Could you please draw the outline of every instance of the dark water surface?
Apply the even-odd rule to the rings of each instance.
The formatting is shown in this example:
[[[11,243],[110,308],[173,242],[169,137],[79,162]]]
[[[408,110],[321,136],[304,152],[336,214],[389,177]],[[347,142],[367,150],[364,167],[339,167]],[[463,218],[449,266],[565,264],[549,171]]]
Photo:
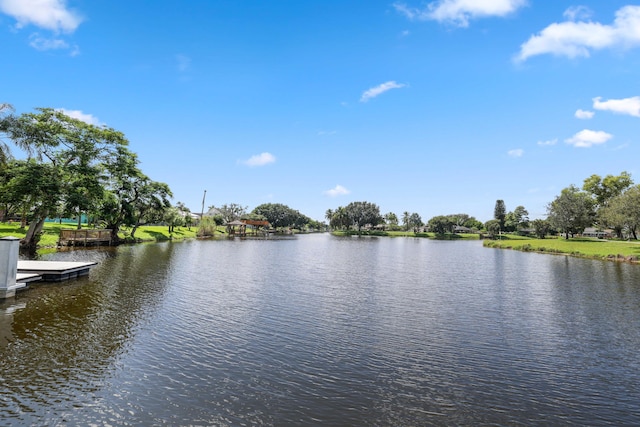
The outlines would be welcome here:
[[[481,242],[445,242],[403,238],[338,238],[327,235],[307,235],[285,240],[203,241],[144,245],[54,254],[49,259],[99,260],[89,277],[56,285],[40,285],[0,306],[0,425],[336,425],[355,426],[488,425],[640,425],[640,266],[483,248]]]

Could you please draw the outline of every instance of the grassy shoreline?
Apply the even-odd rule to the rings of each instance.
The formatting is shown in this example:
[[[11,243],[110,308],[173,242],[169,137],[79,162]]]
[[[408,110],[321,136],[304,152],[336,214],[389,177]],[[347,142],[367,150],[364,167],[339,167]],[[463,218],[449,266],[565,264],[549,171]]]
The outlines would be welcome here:
[[[187,227],[174,228],[173,233],[169,233],[167,226],[141,226],[136,231],[134,240],[130,238],[130,228],[122,228],[119,234],[125,243],[131,243],[152,242],[189,239],[196,238],[197,227],[191,227],[190,231]],[[62,224],[47,222],[44,227],[42,236],[39,243],[38,252],[45,251],[49,251],[57,247],[58,240],[61,229],[75,229],[76,227],[72,224]],[[19,238],[23,238],[26,234],[26,228],[21,228],[19,223],[0,223],[0,238],[11,236]]]
[[[499,240],[484,240],[483,246],[488,248],[509,249],[530,252],[566,255],[584,258],[607,260],[634,263],[640,263],[640,241],[629,241],[607,240],[591,238],[577,238],[567,239],[554,237],[545,239],[541,239],[511,235],[503,235]],[[127,243],[134,243],[172,241],[196,238],[197,227],[184,227],[176,228],[173,233],[169,233],[167,226],[141,226],[136,230],[135,239],[131,239],[129,235],[131,229],[123,228],[120,233],[120,237]],[[477,240],[481,237],[477,234],[453,234],[442,236],[438,236],[433,233],[415,233],[411,231],[363,231],[360,235],[365,236],[388,237],[413,237],[433,239],[456,240]],[[73,224],[46,223],[43,232],[39,245],[38,253],[54,251],[56,249],[59,235],[61,229],[76,229]],[[21,238],[25,236],[26,229],[21,228],[19,223],[0,223],[0,238],[10,236]],[[333,231],[332,235],[341,236],[358,235],[357,231]],[[220,236],[224,235],[224,230],[219,227]]]
[[[439,240],[480,240],[480,234],[473,234],[469,233],[465,234],[454,234],[450,233],[443,235],[437,235],[431,232],[424,232],[416,233],[412,231],[365,231],[359,232],[355,230],[342,231],[332,231],[331,234],[337,236],[364,236],[387,237],[412,237],[425,238]]]
[[[640,242],[631,241],[606,240],[591,238],[570,238],[572,239],[556,238],[540,239],[515,236],[503,236],[503,239],[495,240],[485,240],[482,245],[489,248],[510,249],[527,252],[531,252],[566,255],[584,258],[636,263],[640,263]]]

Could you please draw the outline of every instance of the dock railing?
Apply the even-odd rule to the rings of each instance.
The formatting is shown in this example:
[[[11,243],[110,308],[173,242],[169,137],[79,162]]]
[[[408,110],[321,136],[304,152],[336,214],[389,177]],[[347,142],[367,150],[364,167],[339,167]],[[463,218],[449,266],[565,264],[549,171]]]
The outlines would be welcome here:
[[[58,244],[60,246],[92,245],[109,244],[111,243],[111,229],[61,229]]]

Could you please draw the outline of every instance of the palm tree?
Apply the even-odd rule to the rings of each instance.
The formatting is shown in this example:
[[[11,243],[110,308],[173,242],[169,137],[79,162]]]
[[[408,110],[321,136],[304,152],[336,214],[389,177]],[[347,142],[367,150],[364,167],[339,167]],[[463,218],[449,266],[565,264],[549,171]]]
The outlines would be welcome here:
[[[327,209],[325,213],[325,217],[329,223],[330,223],[334,214],[334,211],[331,209]]]
[[[405,231],[409,231],[410,214],[408,211],[404,211],[406,212],[403,212],[402,219],[403,224],[405,227]]]

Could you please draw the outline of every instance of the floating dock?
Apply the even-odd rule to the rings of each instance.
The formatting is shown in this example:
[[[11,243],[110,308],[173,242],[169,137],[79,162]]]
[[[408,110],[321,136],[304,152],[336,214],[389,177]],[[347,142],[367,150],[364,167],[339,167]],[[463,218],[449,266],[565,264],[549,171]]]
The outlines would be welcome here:
[[[16,281],[20,283],[25,283],[30,281],[41,280],[47,282],[56,282],[80,277],[88,274],[91,267],[97,264],[96,262],[76,262],[54,261],[38,261],[18,260],[17,270],[18,276]],[[19,275],[30,275],[31,280],[28,278],[21,280]],[[33,276],[39,276],[39,278],[33,278]]]
[[[31,282],[38,281],[42,280],[42,278],[39,274],[33,273],[17,273],[16,278],[16,282],[19,284],[27,284]]]
[[[54,261],[39,261],[19,260],[19,238],[10,236],[0,238],[0,301],[10,298],[15,296],[17,290],[25,289],[29,283],[37,281],[56,282],[76,278],[81,276],[88,275],[90,268],[98,263],[96,262],[76,262]]]

